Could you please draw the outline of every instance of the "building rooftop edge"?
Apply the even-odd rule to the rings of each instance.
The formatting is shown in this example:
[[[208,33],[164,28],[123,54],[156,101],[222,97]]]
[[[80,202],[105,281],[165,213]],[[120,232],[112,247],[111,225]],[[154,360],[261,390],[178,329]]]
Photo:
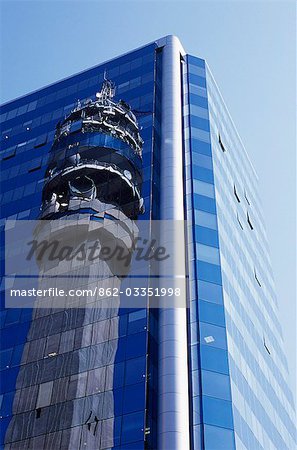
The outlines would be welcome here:
[[[101,62],[97,64],[86,69],[84,69],[71,75],[65,77],[57,80],[26,93],[5,102],[0,104],[0,107],[3,107],[9,104],[33,94],[41,90],[52,86],[56,84],[67,80],[73,77],[84,73],[95,68],[108,63],[131,53],[142,49],[150,45],[155,44],[159,47],[175,42],[179,46],[182,56],[186,54],[178,37],[174,35],[167,35],[157,39],[130,50],[126,52],[109,59]]]

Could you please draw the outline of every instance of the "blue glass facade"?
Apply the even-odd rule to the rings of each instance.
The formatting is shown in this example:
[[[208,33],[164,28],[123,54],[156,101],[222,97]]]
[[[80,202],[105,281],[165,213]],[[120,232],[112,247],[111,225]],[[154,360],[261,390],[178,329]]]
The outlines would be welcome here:
[[[257,194],[257,176],[234,126],[217,86],[205,61],[188,55],[187,67],[184,71],[184,93],[187,217],[194,225],[190,233],[192,276],[192,282],[190,310],[190,350],[192,370],[193,421],[193,448],[218,449],[289,449],[294,448],[296,436],[294,402],[287,382],[288,368],[283,349],[281,330],[278,318],[277,305],[260,200]]]
[[[67,314],[53,310],[49,316],[41,311],[37,315],[28,309],[4,309],[4,281],[2,287],[1,394],[2,445],[6,443],[5,448],[98,448],[144,448],[144,445],[155,447],[153,430],[155,420],[153,391],[155,358],[154,353],[148,358],[148,347],[155,347],[154,314],[148,315],[146,310],[123,309],[118,312],[106,309],[100,312],[96,309],[88,308],[88,312],[74,309]],[[2,210],[2,229],[5,219],[36,219],[40,216],[45,177],[48,166],[57,123],[63,120],[77,104],[78,98],[82,104],[87,99],[94,99],[104,80],[104,73],[116,84],[116,100],[123,98],[135,113],[144,143],[142,149],[142,193],[145,211],[139,220],[148,220],[152,215],[152,179],[155,63],[155,43],[144,48],[60,82],[3,106],[1,110]],[[108,135],[93,134],[81,136],[81,146],[97,146],[114,148],[116,153],[131,160],[137,167],[140,163],[127,144]],[[37,386],[47,393],[48,401],[44,400],[40,412],[37,394]],[[71,134],[66,145],[71,147],[72,140],[78,138]],[[31,419],[32,415],[37,416],[34,425]],[[56,373],[52,382],[51,377],[50,373]],[[153,405],[146,408],[148,401]],[[58,356],[49,358],[53,354]]]
[[[189,422],[187,426],[192,450],[294,449],[295,443],[294,402],[287,383],[288,369],[282,346],[282,337],[260,201],[257,195],[257,177],[206,62],[190,55],[182,55],[180,66],[181,72],[184,176],[182,190],[184,194],[184,216],[187,221],[187,265],[189,269],[187,312],[189,403]],[[149,308],[96,311],[95,305],[86,312],[74,309],[67,315],[58,310],[38,315],[30,309],[4,309],[4,281],[1,287],[2,310],[1,369],[1,448],[54,449],[156,449],[158,430],[163,425],[158,422],[158,310]],[[1,108],[2,230],[6,219],[36,219],[39,215],[56,125],[76,107],[77,101],[94,100],[104,80],[104,74],[116,84],[116,101],[122,98],[132,109],[140,126],[143,143],[141,164],[128,144],[114,137],[95,133],[82,139],[81,145],[110,147],[142,170],[141,194],[144,200],[144,212],[138,220],[159,219],[163,112],[162,77],[167,68],[162,63],[162,46],[159,41],[6,104]],[[69,136],[67,145],[75,145],[75,137]],[[37,322],[40,331],[33,337]],[[52,380],[47,373],[57,373]],[[4,270],[4,255],[1,263]]]
[[[189,233],[189,247],[191,248],[189,262],[191,269],[190,284],[189,343],[192,395],[192,449],[235,449],[233,417],[224,304],[216,200],[211,140],[210,135],[210,124],[205,61],[188,55],[183,77],[185,158],[186,208]]]
[[[209,69],[206,68],[210,122],[210,132],[213,155],[214,177],[216,189],[216,200],[222,274],[222,279],[227,337],[236,448],[275,449],[294,448],[296,436],[294,401],[288,385],[288,369],[283,347],[282,335],[278,317],[278,309],[263,219],[261,204],[258,194],[258,178],[248,157]]]

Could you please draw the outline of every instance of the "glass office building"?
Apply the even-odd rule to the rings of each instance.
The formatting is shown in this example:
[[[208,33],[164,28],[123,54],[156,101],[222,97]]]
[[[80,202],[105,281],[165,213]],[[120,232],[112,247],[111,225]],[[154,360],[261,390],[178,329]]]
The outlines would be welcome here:
[[[2,223],[3,236],[6,221],[46,219],[55,227],[64,218],[83,218],[99,226],[107,219],[116,221],[117,233],[122,222],[130,235],[135,221],[186,220],[184,263],[189,275],[186,279],[186,308],[162,309],[146,307],[135,308],[100,308],[96,302],[85,308],[5,308],[5,291],[9,284],[4,276],[1,287],[2,310],[1,367],[1,446],[6,449],[75,449],[248,450],[292,450],[296,446],[293,396],[288,385],[288,368],[284,352],[267,242],[257,187],[257,177],[206,62],[202,59],[186,54],[177,38],[169,36],[3,105],[1,109]],[[2,251],[2,269],[4,274],[5,263]],[[95,282],[90,276],[86,284]]]

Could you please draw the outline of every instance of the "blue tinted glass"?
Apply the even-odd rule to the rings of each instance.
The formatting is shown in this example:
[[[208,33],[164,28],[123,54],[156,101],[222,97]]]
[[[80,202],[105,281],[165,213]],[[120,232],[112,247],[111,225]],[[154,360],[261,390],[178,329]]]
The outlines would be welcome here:
[[[126,313],[125,315],[121,315],[119,319],[118,326],[118,330],[119,336],[125,336],[127,333],[127,326],[128,316]]]
[[[136,333],[140,332],[144,330],[147,324],[146,310],[141,309],[141,310],[130,313],[128,319],[128,334]]]
[[[23,350],[23,345],[19,345],[15,347],[14,346],[14,350],[11,362],[11,365],[14,366],[19,364],[22,358]]]
[[[125,414],[137,411],[143,410],[145,407],[145,384],[143,383],[138,383],[138,384],[127,386],[124,391],[123,414]]]
[[[225,323],[224,310],[223,306],[216,304],[199,300],[198,304],[199,308],[199,319],[203,322],[213,323],[213,324],[221,326],[225,326]]]
[[[192,64],[188,64],[188,71],[191,75],[192,74],[198,75],[205,78],[206,74],[205,68],[204,67],[200,67]]]
[[[197,139],[206,143],[210,143],[210,135],[209,131],[198,129],[200,128],[193,128],[192,126],[191,131],[191,137],[195,139]]]
[[[214,198],[215,197],[215,193],[213,184],[204,182],[199,180],[195,180],[194,178],[193,183],[193,189],[195,194],[200,194],[198,195],[205,196],[210,198]]]
[[[198,280],[198,295],[199,299],[214,303],[222,304],[223,302],[223,298],[222,287],[219,285],[212,283],[207,282],[202,280]]]
[[[200,322],[200,334],[201,344],[204,345],[226,349],[227,347],[226,336],[226,332],[225,328],[211,324],[202,322]]]
[[[208,107],[208,102],[206,98],[190,93],[189,96],[189,100],[191,104],[206,108]]]
[[[145,357],[141,357],[139,358],[128,360],[126,362],[126,374],[125,381],[127,385],[130,384],[138,383],[142,381],[143,381],[145,373]]]
[[[217,228],[217,220],[215,215],[204,211],[195,210],[195,224],[200,226],[216,230]]]
[[[113,415],[115,416],[119,416],[122,414],[123,408],[123,389],[121,388],[119,389],[114,389],[111,394],[111,391],[108,391],[104,394],[108,400],[104,401],[104,405],[106,408],[106,412],[103,407],[103,411],[104,417],[108,417],[109,411],[109,403],[110,395],[112,395],[113,399]]]
[[[71,125],[70,129],[70,133],[71,133],[81,130],[82,126],[82,122],[81,120],[79,121],[73,122]]]
[[[123,444],[136,441],[143,439],[144,421],[144,412],[131,413],[133,414],[124,415],[122,418],[122,442]]]
[[[16,368],[8,369],[5,373],[5,377],[2,377],[0,388],[0,393],[3,393],[12,391],[15,387],[15,380],[19,369],[18,367],[14,367]]]
[[[114,365],[113,374],[113,387],[115,388],[120,387],[123,385],[124,375],[124,363],[122,362]]]
[[[145,319],[147,316],[146,310],[144,309],[140,309],[129,313],[128,320],[129,324],[130,323],[140,320]]]
[[[3,348],[8,348],[14,345],[22,343],[22,342],[28,331],[28,329],[29,323],[25,323],[20,325],[10,327],[6,329],[3,329],[2,334],[2,338],[0,342],[0,346]]]
[[[203,130],[208,131],[210,130],[209,121],[205,119],[191,115],[190,120],[192,128],[193,127],[198,128]]]
[[[188,64],[189,64],[204,68],[205,66],[205,60],[202,59],[191,55],[187,55],[187,60]]]
[[[38,147],[44,145],[47,141],[47,134],[44,134],[40,136],[36,139],[35,143],[35,147]]]
[[[212,158],[208,156],[201,154],[192,152],[192,163],[197,166],[206,168],[210,170],[212,170]]]
[[[195,229],[195,241],[204,244],[215,247],[219,248],[218,235],[217,231],[213,230],[212,229],[198,226],[196,226]]]
[[[0,434],[1,442],[4,442],[4,440],[6,432],[8,426],[10,421],[11,421],[11,417],[7,417],[9,418],[2,418],[1,421]]]
[[[5,394],[4,395],[1,404],[1,417],[9,415],[11,412],[14,396],[15,393],[14,392],[10,392]]]
[[[200,210],[214,214],[216,213],[216,207],[215,200],[211,198],[199,195],[200,194],[194,194],[194,208]]]
[[[3,327],[6,319],[7,311],[8,310],[4,310],[0,312],[0,324],[1,328]],[[1,267],[1,271],[2,270],[5,268]],[[0,356],[0,360],[1,362],[1,358]]]
[[[125,338],[122,338],[118,339],[118,344],[117,351],[116,355],[115,362],[120,362],[124,360],[125,358],[126,346],[126,342]]]
[[[200,243],[196,243],[196,255],[199,260],[202,261],[212,264],[217,265],[221,264],[220,263],[219,251],[218,248]]]
[[[204,345],[201,348],[201,365],[202,369],[213,371],[225,374],[229,374],[228,365],[228,356],[225,350],[213,347],[209,347]]]
[[[6,320],[5,325],[7,325],[15,323],[19,321],[22,310],[20,309],[8,309],[7,312]]]
[[[191,84],[195,84],[206,88],[206,81],[205,77],[202,77],[198,75],[191,73],[189,73],[189,81]]]
[[[229,376],[227,375],[209,371],[201,370],[202,378],[202,389],[203,395],[219,398],[225,400],[231,400],[230,383]]]
[[[204,428],[205,450],[235,450],[234,436],[233,431],[228,429],[216,427],[215,426],[205,425]]]
[[[202,167],[193,165],[192,170],[193,179],[194,178],[208,183],[212,183],[214,182],[213,171]]]
[[[114,450],[143,450],[144,448],[144,444],[143,440],[141,441],[135,442],[120,446],[121,447],[114,447]]]
[[[211,156],[212,152],[211,151],[211,146],[209,143],[203,142],[197,139],[193,139],[192,137],[191,142],[191,150],[194,152],[201,153],[199,154],[207,155]]]
[[[198,276],[199,280],[202,280],[215,283],[217,284],[221,284],[222,282],[221,274],[221,270],[220,266],[215,265],[204,262],[198,261],[197,264]]]
[[[8,348],[10,349],[2,350],[0,353],[0,366],[1,370],[7,368],[5,367],[9,367],[13,351],[13,348]]]
[[[144,332],[142,333],[138,333],[134,335],[131,335],[127,336],[127,342],[126,357],[127,359],[132,358],[138,357],[144,355],[146,352],[146,333]]]
[[[30,309],[22,309],[21,322],[25,322],[31,320],[32,316],[32,310]]]
[[[205,424],[214,425],[226,428],[233,428],[232,402],[228,401],[214,398],[205,396],[202,397],[203,409],[203,418]]]

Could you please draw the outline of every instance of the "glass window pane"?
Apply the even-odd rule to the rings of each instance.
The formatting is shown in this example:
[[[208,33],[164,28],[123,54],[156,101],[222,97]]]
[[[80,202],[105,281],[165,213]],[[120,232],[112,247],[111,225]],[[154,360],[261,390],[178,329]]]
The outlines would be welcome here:
[[[195,221],[196,225],[200,225],[200,226],[212,229],[217,229],[217,223],[216,216],[213,214],[208,213],[203,211],[195,210]]]
[[[215,196],[214,186],[212,184],[203,182],[204,181],[197,180],[193,180],[194,193],[195,193],[212,198],[216,197]]]
[[[50,382],[43,383],[39,385],[39,390],[36,407],[38,408],[47,406],[50,404],[53,386],[53,381],[48,381]]]
[[[226,331],[224,327],[217,326],[212,324],[201,322],[200,323],[200,334],[201,344],[214,347],[225,349],[227,348],[226,335]]]
[[[197,153],[192,153],[192,163],[197,166],[206,168],[212,170],[212,158],[206,155],[201,154]],[[207,111],[205,109],[201,108],[199,108],[203,111]],[[197,106],[196,108],[198,108]]]
[[[128,334],[136,333],[140,332],[144,330],[147,323],[146,312],[145,308],[140,310],[136,311],[129,314],[128,319]]]
[[[208,108],[208,103],[207,98],[201,97],[200,96],[200,91],[197,95],[192,92],[195,92],[194,85],[192,84],[190,84],[190,104],[196,105],[201,107]],[[200,88],[203,88],[203,86],[200,86]]]
[[[235,450],[234,435],[233,431],[228,429],[216,427],[215,426],[205,425],[204,427],[205,449],[208,450]]]
[[[9,349],[2,350],[0,353],[0,366],[1,370],[5,368],[8,368],[10,364],[10,361],[12,356],[13,348],[9,348]]]
[[[198,259],[212,264],[219,265],[220,263],[219,250],[216,248],[202,244],[198,243],[200,244],[196,244],[196,250],[198,258]]]
[[[213,347],[202,345],[201,348],[201,365],[202,369],[213,371],[221,373],[227,374],[229,373],[228,364],[228,358],[227,353],[225,350]]]
[[[144,411],[126,415],[122,416],[122,443],[132,442],[137,441],[142,439],[144,435]]]
[[[189,64],[188,67],[189,72],[192,74],[198,75],[204,77],[205,77],[205,68],[196,66],[191,64]]]
[[[203,395],[219,398],[225,400],[231,400],[230,383],[229,376],[227,375],[209,371],[202,370],[202,389]]]
[[[145,374],[145,357],[140,357],[142,358],[137,358],[126,361],[126,367],[125,384],[127,385],[131,384],[138,383],[144,380]]]
[[[216,284],[207,282],[202,280],[198,280],[198,298],[209,302],[221,304],[223,303],[223,296],[222,287]]]
[[[193,178],[196,180],[201,180],[202,182],[211,183],[212,183],[213,185],[214,181],[213,171],[209,169],[204,168],[199,166],[194,165],[192,166],[192,170]]]
[[[47,134],[43,134],[45,135],[42,135],[38,137],[37,138],[34,146],[35,148],[45,145],[47,141]]]
[[[191,105],[190,107],[191,115],[192,115],[206,119],[210,118],[209,117],[208,114],[208,110],[199,106]],[[195,90],[198,95],[201,95],[201,91],[195,89],[191,89],[191,92],[195,93]],[[202,92],[202,97],[204,93],[205,92]]]
[[[193,128],[192,126],[191,131],[191,135],[194,139],[198,139],[204,142],[209,143],[210,143],[210,135],[209,131],[202,130],[198,128]],[[205,99],[198,97],[197,96],[198,101],[197,102],[198,106],[202,106],[204,102],[200,101]]]
[[[194,194],[194,208],[200,210],[213,214],[216,214],[216,204],[214,199],[205,196],[197,195],[199,194]]]
[[[122,361],[121,363],[115,364],[110,365],[106,367],[106,375],[105,390],[115,389],[119,387],[123,386],[124,380],[124,364]]]
[[[201,261],[198,260],[197,263],[198,278],[202,280],[207,281],[212,283],[221,284],[222,282],[221,270],[220,266]]]
[[[191,84],[195,84],[203,87],[206,88],[206,84],[205,73],[203,76],[197,75],[199,74],[194,74],[190,72],[189,75],[189,81]]]
[[[211,156],[211,147],[209,143],[202,142],[201,140],[191,138],[191,148],[192,152],[198,153],[200,154],[207,155]]]
[[[195,241],[201,243],[214,247],[218,248],[219,244],[218,239],[218,235],[217,231],[209,229],[204,227],[196,226],[195,229]]]
[[[203,415],[204,423],[211,425],[216,425],[220,427],[228,428],[232,428],[233,426],[232,403],[229,401],[204,396],[202,397],[203,411]]]
[[[138,383],[138,384],[127,386],[124,391],[123,412],[123,414],[131,413],[132,412],[144,410],[145,406],[145,384],[143,383]]]
[[[198,303],[199,307],[199,319],[203,322],[211,323],[217,325],[221,326],[225,326],[225,321],[224,310],[223,306],[201,300],[200,299]]]
[[[190,121],[191,123],[192,130],[197,130],[195,129],[203,130],[209,132],[210,128],[208,119],[202,118],[197,116],[191,115]]]
[[[130,335],[127,337],[126,358],[126,359],[138,357],[144,355],[146,352],[146,334],[144,331],[143,333],[139,333]]]
[[[117,417],[105,420],[102,421],[101,442],[101,448],[106,448],[115,446],[120,444],[121,430],[121,417]]]

